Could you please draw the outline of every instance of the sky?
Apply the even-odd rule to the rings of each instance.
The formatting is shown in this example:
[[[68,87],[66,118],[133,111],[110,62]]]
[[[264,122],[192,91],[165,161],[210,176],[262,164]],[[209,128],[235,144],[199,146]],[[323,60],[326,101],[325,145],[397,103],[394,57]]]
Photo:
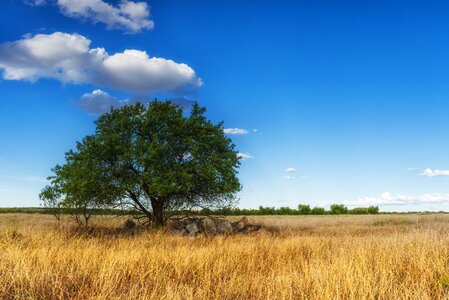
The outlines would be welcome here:
[[[378,205],[382,211],[449,211],[449,2],[443,1],[211,1],[8,0],[1,0],[0,5],[0,207],[40,206],[38,195],[55,165],[64,162],[64,153],[75,146],[76,141],[93,132],[95,119],[111,106],[119,107],[136,100],[169,99],[185,104],[194,101],[207,108],[207,116],[215,122],[224,121],[225,132],[236,144],[242,158],[239,176],[243,188],[239,195],[241,208],[296,206],[300,203],[327,207],[333,203],[342,203],[351,207]]]

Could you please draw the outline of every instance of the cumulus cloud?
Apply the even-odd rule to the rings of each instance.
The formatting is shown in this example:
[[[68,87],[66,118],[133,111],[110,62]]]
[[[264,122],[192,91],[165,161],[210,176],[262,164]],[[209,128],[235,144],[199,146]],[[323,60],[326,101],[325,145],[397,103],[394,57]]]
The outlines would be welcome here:
[[[385,205],[400,205],[423,204],[438,204],[449,203],[449,194],[439,194],[441,193],[425,194],[416,196],[397,194],[396,195],[386,192],[376,197],[362,197],[355,201],[347,203],[350,205],[355,206]]]
[[[247,130],[238,128],[226,128],[223,130],[225,134],[232,135],[247,135],[249,132]]]
[[[422,176],[429,177],[436,177],[449,176],[449,170],[435,170],[428,168],[424,170],[423,173],[419,174]]]
[[[101,114],[110,111],[111,107],[117,108],[123,106],[127,104],[127,100],[120,100],[99,89],[97,89],[91,93],[87,93],[83,94],[79,100],[78,99],[77,105],[85,111],[90,114]]]
[[[153,98],[146,97],[142,96],[137,96],[121,100],[100,89],[96,89],[90,93],[86,93],[81,96],[74,104],[89,114],[93,115],[97,115],[109,112],[111,108],[119,108],[129,104],[133,104],[137,102],[141,103],[146,104],[153,100]],[[186,110],[190,110],[192,106],[195,102],[185,97],[178,97],[174,98],[169,99],[172,103],[177,105]]]
[[[86,83],[104,87],[108,87],[138,94],[145,94],[161,92],[188,91],[199,88],[202,84],[201,80],[192,68],[185,64],[162,58],[150,57],[146,52],[132,49],[110,55],[104,48],[90,48],[91,41],[82,35],[57,32],[48,35],[42,34],[26,37],[21,40],[0,44],[0,69],[3,69],[3,78],[9,80],[23,80],[34,82],[41,78],[52,78],[62,82],[79,84]]]
[[[284,170],[289,173],[293,173],[297,171],[295,168],[291,167],[287,168]]]
[[[238,153],[237,155],[240,159],[244,160],[254,158],[254,156],[248,153]]]
[[[118,5],[114,6],[102,0],[25,0],[25,3],[35,6],[40,6],[46,4],[54,4],[58,6],[60,10],[65,16],[90,21],[93,23],[102,23],[106,25],[107,29],[116,29],[121,30],[127,33],[132,34],[145,30],[152,29],[154,26],[154,22],[149,18],[150,14],[150,8],[146,2],[136,2],[125,0],[120,1]]]

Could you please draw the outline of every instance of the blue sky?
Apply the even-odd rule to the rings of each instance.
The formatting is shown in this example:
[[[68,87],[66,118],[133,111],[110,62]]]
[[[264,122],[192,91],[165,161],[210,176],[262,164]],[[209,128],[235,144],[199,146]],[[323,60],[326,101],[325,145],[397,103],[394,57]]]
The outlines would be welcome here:
[[[3,0],[0,7],[0,206],[39,206],[38,194],[54,164],[63,162],[64,152],[73,147],[76,141],[94,130],[93,121],[106,105],[119,106],[134,99],[171,98],[194,100],[207,107],[207,115],[216,122],[224,120],[226,128],[245,129],[247,134],[231,135],[239,150],[249,156],[243,161],[239,176],[244,187],[240,195],[240,207],[275,206],[296,206],[302,202],[316,207],[340,202],[352,206],[379,205],[382,210],[449,210],[449,3],[441,1],[296,1],[279,3],[270,1],[141,1],[71,0]]]

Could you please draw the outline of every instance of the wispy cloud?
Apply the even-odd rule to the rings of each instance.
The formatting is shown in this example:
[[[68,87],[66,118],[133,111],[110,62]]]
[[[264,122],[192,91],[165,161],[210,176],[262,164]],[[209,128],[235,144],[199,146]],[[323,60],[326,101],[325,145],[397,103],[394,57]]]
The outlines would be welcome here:
[[[150,14],[150,8],[146,2],[137,2],[125,0],[121,0],[117,6],[113,5],[101,0],[25,0],[25,3],[35,6],[41,6],[47,4],[54,4],[58,6],[62,14],[68,17],[84,20],[89,20],[93,23],[104,23],[108,29],[116,29],[121,30],[129,34],[133,34],[146,29],[152,29],[154,26],[154,22],[149,18]]]
[[[14,180],[27,181],[37,183],[46,183],[49,181],[45,178],[40,176],[32,175],[18,176],[14,176],[6,174],[0,174],[0,178],[10,179]]]
[[[351,202],[347,202],[348,205],[355,206],[385,205],[400,205],[423,204],[438,204],[449,203],[449,194],[431,193],[433,194],[424,194],[416,196],[400,194],[394,194],[386,192],[378,196],[372,197],[363,197]]]
[[[254,156],[248,153],[238,153],[237,156],[243,160],[250,159],[254,158]]]
[[[420,174],[420,176],[429,177],[436,177],[449,176],[449,170],[441,170],[435,169],[435,170],[428,168],[424,170],[423,173]]]
[[[289,173],[295,173],[297,171],[296,168],[290,167],[288,168],[286,168],[285,171]]]
[[[283,178],[287,180],[294,180],[297,178],[295,176],[287,175],[286,174]]]
[[[414,167],[410,167],[406,169],[409,171],[415,171],[420,170],[420,168]]]
[[[246,135],[250,133],[247,130],[239,128],[226,128],[222,131],[226,134],[231,135]]]
[[[30,175],[32,176],[26,176],[22,177],[24,181],[25,180],[30,181],[30,182],[43,183],[47,183],[48,181],[47,179],[40,176],[36,176]]]

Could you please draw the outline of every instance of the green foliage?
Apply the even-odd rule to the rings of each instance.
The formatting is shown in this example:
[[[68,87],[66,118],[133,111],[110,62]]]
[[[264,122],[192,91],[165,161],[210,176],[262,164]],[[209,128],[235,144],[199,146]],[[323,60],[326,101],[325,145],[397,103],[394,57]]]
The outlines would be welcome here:
[[[341,204],[332,204],[330,207],[330,213],[333,214],[344,214],[348,213],[348,208],[345,206]]]
[[[312,210],[309,205],[300,204],[299,206],[298,204],[298,213],[302,215],[308,215],[312,213]]]
[[[361,215],[365,214],[369,214],[368,209],[369,208],[359,207],[358,208],[354,208],[350,210],[348,210],[349,215],[350,214]]]
[[[327,214],[327,210],[326,212],[325,208],[321,207],[316,207],[312,208],[311,214],[316,215],[322,215]]]
[[[375,214],[379,213],[379,208],[376,206],[372,206],[368,208],[356,208],[349,211],[346,206],[342,205],[335,204],[331,206],[331,210],[329,211],[322,207],[316,207],[312,208],[308,205],[300,204],[297,209],[292,209],[288,207],[282,207],[278,208],[272,207],[265,207],[261,206],[257,209],[249,209],[229,208],[231,207],[215,210],[204,210],[198,211],[198,214],[205,215],[203,214],[212,215],[315,215],[338,214]]]
[[[127,209],[138,210],[157,225],[163,225],[167,214],[173,211],[183,211],[198,208],[214,208],[231,206],[235,201],[235,194],[241,187],[236,175],[240,162],[231,140],[224,135],[222,123],[215,125],[204,116],[205,109],[194,104],[189,116],[184,116],[181,108],[169,102],[152,101],[147,107],[139,103],[117,109],[111,109],[110,113],[103,114],[95,123],[97,127],[94,134],[86,137],[78,143],[75,151],[66,152],[66,163],[53,169],[54,176],[50,177],[51,185],[45,188],[40,196],[46,206],[67,209],[74,209],[86,217],[86,223],[92,209],[121,207]]]
[[[378,214],[379,212],[379,207],[377,206],[371,206],[367,208],[368,215],[369,214]]]
[[[376,206],[372,206],[365,208],[366,207],[362,207],[354,208],[348,211],[349,214],[356,214],[360,215],[365,214],[378,214],[379,212],[379,208]]]

